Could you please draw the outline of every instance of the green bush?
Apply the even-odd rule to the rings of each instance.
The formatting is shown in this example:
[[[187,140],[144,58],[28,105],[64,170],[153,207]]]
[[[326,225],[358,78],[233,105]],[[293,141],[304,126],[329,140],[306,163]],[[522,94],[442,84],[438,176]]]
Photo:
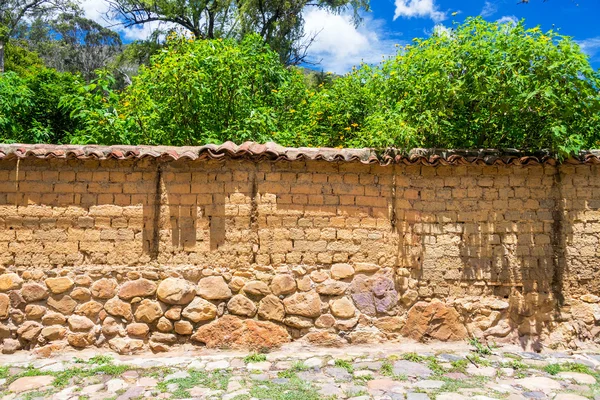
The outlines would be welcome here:
[[[546,148],[563,155],[585,148],[598,146],[600,131],[600,74],[592,69],[586,56],[574,41],[551,31],[543,34],[539,28],[525,29],[523,21],[517,25],[490,23],[480,18],[471,18],[448,33],[437,33],[424,40],[419,39],[399,51],[398,55],[375,68],[363,66],[340,79],[321,95],[335,97],[338,114],[322,136],[329,138],[329,145],[337,146],[342,124],[348,132],[353,123],[359,126],[348,141],[345,135],[342,142],[374,147],[501,148],[535,149]],[[322,116],[332,112],[328,102],[316,106]]]
[[[68,73],[60,73],[53,69],[43,68],[33,68],[27,70],[26,74],[20,76],[13,72],[8,72],[0,75],[0,137],[3,142],[46,143],[63,143],[67,141],[68,130],[72,127],[73,123],[67,110],[62,109],[59,105],[61,98],[65,95],[74,92],[78,84],[76,77]]]
[[[239,143],[248,140],[261,142],[272,141],[275,134],[280,131],[283,123],[279,116],[292,108],[304,90],[303,79],[300,74],[283,66],[279,61],[278,55],[267,47],[259,36],[248,36],[239,45],[230,40],[205,40],[193,41],[179,38],[171,41],[165,50],[153,57],[149,67],[143,67],[127,89],[122,100],[123,110],[134,120],[133,135],[139,143],[151,144],[192,145],[223,142],[229,140]],[[107,142],[102,137],[98,141]]]
[[[409,149],[415,147],[549,149],[561,158],[584,148],[594,148],[600,146],[600,73],[591,67],[588,58],[572,39],[551,31],[544,33],[538,28],[526,29],[523,22],[516,25],[491,23],[479,18],[472,18],[448,32],[438,33],[399,49],[398,54],[375,66],[362,65],[340,78],[322,74],[306,80],[296,68],[286,68],[260,37],[250,35],[240,42],[228,40],[192,40],[174,37],[153,57],[148,67],[142,67],[130,86],[121,92],[109,74],[99,71],[97,79],[87,86],[76,76],[38,67],[27,68],[28,74],[0,74],[0,133],[4,141],[189,145],[251,140],[261,142],[273,141],[289,146],[365,147]]]

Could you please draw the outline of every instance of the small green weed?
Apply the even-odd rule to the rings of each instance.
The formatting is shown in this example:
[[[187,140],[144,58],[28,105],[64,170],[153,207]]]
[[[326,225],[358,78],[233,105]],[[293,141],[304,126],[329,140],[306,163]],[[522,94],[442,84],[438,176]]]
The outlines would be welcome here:
[[[467,358],[477,365],[486,366],[491,366],[491,362],[488,360],[484,358],[482,358],[477,355],[473,355],[469,357],[467,357]]]
[[[451,367],[452,365],[450,372],[459,372],[463,373],[466,372],[467,367],[469,363],[467,359],[459,359],[461,360],[452,361],[451,363]]]
[[[445,373],[446,371],[440,364],[436,357],[431,356],[433,357],[427,357],[426,359],[428,362],[428,367],[432,370],[435,375],[441,375]]]
[[[371,375],[361,375],[354,378],[356,382],[357,381],[364,384],[365,383],[374,379],[375,378]]]
[[[174,398],[189,398],[190,396],[188,390],[196,386],[204,386],[212,389],[221,390],[225,390],[230,377],[230,373],[226,371],[217,371],[211,374],[199,370],[191,369],[187,371],[191,376],[184,378],[179,378],[161,382],[157,385],[157,389],[163,392],[167,392],[167,385],[172,383],[177,384],[177,389],[172,394]]]
[[[425,359],[424,357],[417,354],[417,353],[412,352],[410,353],[406,353],[402,355],[402,359],[413,362],[421,362]]]
[[[382,362],[382,365],[380,369],[380,373],[385,376],[392,376],[393,374],[393,366],[392,362],[388,359],[387,359]]]
[[[475,348],[473,351],[480,355],[490,355],[492,354],[492,350],[490,346],[486,344],[481,343],[477,338],[470,338],[472,339],[468,339],[468,343]]]
[[[262,362],[266,361],[267,358],[265,354],[257,353],[253,353],[251,354],[250,354],[244,358],[244,361],[246,364],[251,363]]]
[[[509,362],[505,364],[504,363],[504,367],[512,368],[512,369],[520,371],[526,370],[528,367],[526,364],[520,361],[516,360],[513,360]]]
[[[346,369],[349,373],[353,373],[354,369],[353,365],[349,362],[350,361],[340,359],[336,359],[335,362],[335,366],[338,367]]]
[[[547,365],[542,369],[546,372],[551,375],[555,375],[561,372],[576,372],[583,373],[595,376],[597,375],[591,368],[581,363],[568,362],[563,364],[558,364],[556,363]]]
[[[547,364],[543,369],[545,372],[551,375],[555,375],[561,372],[561,368],[560,364]]]
[[[112,356],[108,355],[97,355],[90,358],[87,362],[87,364],[92,365],[101,365],[112,364],[113,360]]]
[[[288,378],[288,379],[292,378],[297,377],[296,372],[291,369],[289,369],[287,370],[279,371],[277,375],[278,375],[278,378]]]
[[[287,384],[277,384],[266,381],[252,387],[250,391],[251,398],[277,400],[320,400],[324,398],[310,382],[302,381],[296,377],[292,377]]]

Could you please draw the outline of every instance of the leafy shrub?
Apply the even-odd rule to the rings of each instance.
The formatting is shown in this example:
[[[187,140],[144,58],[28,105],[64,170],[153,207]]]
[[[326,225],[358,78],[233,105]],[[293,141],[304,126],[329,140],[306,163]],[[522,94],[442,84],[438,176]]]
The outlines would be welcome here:
[[[7,73],[0,76],[0,140],[63,143],[198,145],[230,140],[238,143],[248,140],[260,142],[274,141],[287,146],[365,147],[409,149],[415,147],[548,149],[562,158],[581,149],[600,147],[600,72],[592,70],[587,57],[572,39],[551,31],[544,33],[538,28],[526,29],[522,21],[518,25],[491,23],[479,18],[472,18],[448,32],[438,33],[400,49],[397,55],[376,66],[362,65],[340,78],[322,74],[306,80],[297,69],[284,67],[260,37],[250,35],[241,41],[170,39],[124,91],[118,91],[113,77],[103,72],[88,86],[77,77],[37,67],[27,68],[28,74]]]
[[[141,68],[140,72],[126,92],[122,101],[123,109],[135,122],[133,129],[138,142],[150,144],[193,145],[208,143],[218,143],[231,140],[239,143],[248,140],[263,142],[273,140],[273,135],[280,130],[282,122],[278,116],[288,110],[304,90],[303,78],[300,74],[283,66],[279,61],[277,54],[269,49],[259,37],[251,35],[245,38],[239,45],[229,40],[212,40],[194,41],[181,38],[172,40],[165,49],[152,58],[151,66]],[[103,142],[111,142],[103,138],[99,139]]]
[[[397,56],[384,62],[377,68],[363,66],[359,72],[353,72],[333,84],[332,93],[339,87],[348,88],[334,95],[351,100],[359,91],[365,98],[362,113],[346,112],[360,128],[350,142],[369,146],[468,148],[492,148],[549,149],[561,155],[569,154],[581,148],[597,146],[600,135],[600,74],[592,69],[586,56],[575,42],[552,31],[544,33],[538,28],[526,29],[522,21],[517,25],[490,23],[480,18],[471,18],[448,33],[437,33],[426,39],[416,39],[413,44],[402,49]],[[336,145],[335,136],[340,129],[331,124],[330,144]],[[322,114],[330,111],[326,107],[321,107]]]
[[[62,143],[66,141],[67,132],[73,125],[68,111],[59,107],[60,99],[65,95],[74,92],[77,85],[76,77],[68,73],[60,73],[55,70],[46,68],[35,68],[29,70],[24,76],[20,76],[13,72],[8,72],[0,75],[0,138],[5,142],[44,143]]]
[[[121,93],[115,89],[116,82],[113,76],[103,71],[97,71],[97,78],[88,84],[81,83],[76,88],[75,92],[61,98],[60,105],[62,109],[68,111],[72,122],[72,130],[69,137],[69,142],[77,144],[137,144],[142,140],[131,127],[133,124],[132,117],[121,112]]]

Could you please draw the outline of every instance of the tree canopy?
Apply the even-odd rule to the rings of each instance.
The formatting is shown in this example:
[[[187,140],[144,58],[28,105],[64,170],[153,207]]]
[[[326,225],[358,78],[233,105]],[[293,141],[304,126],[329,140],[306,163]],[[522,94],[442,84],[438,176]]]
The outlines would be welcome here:
[[[248,34],[257,34],[279,54],[281,61],[287,64],[297,64],[305,60],[306,50],[311,41],[311,37],[307,37],[303,28],[304,23],[302,14],[305,7],[316,7],[335,12],[343,12],[349,7],[354,11],[355,22],[360,22],[359,9],[369,10],[369,0],[198,0],[108,0],[114,17],[122,19],[125,26],[132,26],[157,21],[169,23],[185,29],[198,39],[232,38],[240,40]]]

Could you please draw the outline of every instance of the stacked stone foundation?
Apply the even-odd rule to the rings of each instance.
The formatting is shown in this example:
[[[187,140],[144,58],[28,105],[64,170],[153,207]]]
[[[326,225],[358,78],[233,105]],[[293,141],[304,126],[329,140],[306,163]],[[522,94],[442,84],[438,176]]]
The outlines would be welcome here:
[[[167,162],[151,158],[132,160],[13,159],[0,160],[0,338],[3,353],[24,349],[45,353],[64,348],[109,347],[117,352],[164,351],[181,344],[261,350],[297,339],[324,346],[408,339],[463,340],[472,336],[485,341],[520,343],[524,348],[572,348],[599,340],[600,324],[600,167],[595,165],[467,165],[463,166],[389,165],[318,161],[184,160]]]

